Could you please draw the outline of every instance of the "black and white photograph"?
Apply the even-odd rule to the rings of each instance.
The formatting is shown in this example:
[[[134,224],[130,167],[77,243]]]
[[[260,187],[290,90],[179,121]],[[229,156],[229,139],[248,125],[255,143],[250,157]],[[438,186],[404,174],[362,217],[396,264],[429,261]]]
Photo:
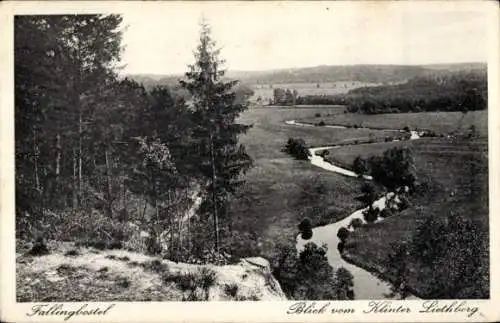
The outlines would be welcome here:
[[[490,183],[491,124],[488,107],[491,86],[490,31],[485,6],[468,2],[453,7],[444,3],[346,2],[142,2],[125,11],[125,4],[119,1],[100,10],[98,4],[88,10],[13,14],[12,19],[12,158],[13,226],[12,241],[15,252],[15,302],[35,304],[23,315],[26,320],[48,319],[78,321],[82,315],[118,311],[121,302],[242,302],[287,301],[282,314],[320,313],[327,308],[334,314],[336,301],[367,301],[364,313],[403,313],[400,301],[419,301],[421,313],[451,312],[482,320],[470,301],[492,299]],[[64,303],[85,302],[76,313],[65,309]],[[96,309],[92,302],[105,304]]]

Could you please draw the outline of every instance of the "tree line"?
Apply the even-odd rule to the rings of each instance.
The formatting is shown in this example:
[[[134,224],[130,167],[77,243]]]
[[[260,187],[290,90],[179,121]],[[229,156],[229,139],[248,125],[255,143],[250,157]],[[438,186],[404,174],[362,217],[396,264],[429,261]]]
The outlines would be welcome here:
[[[190,224],[200,226],[213,244],[198,247],[219,254],[221,235],[228,226],[227,198],[241,183],[240,175],[252,166],[252,161],[237,136],[247,131],[249,126],[237,123],[236,119],[247,107],[246,100],[233,92],[237,82],[223,79],[225,72],[208,24],[202,24],[199,44],[195,52],[195,63],[189,67],[185,78],[179,85],[189,96],[179,95],[163,85],[146,89],[141,84],[118,75],[122,46],[122,18],[118,15],[51,15],[47,16],[15,16],[15,124],[16,216],[18,237],[27,238],[40,234],[53,238],[74,238],[83,230],[88,240],[92,234],[112,240],[124,240],[127,222],[137,223],[149,233],[149,251],[159,253],[161,241],[167,239],[170,253],[177,244],[177,255],[190,254],[197,239],[192,236],[201,230],[188,229]],[[191,216],[186,218],[197,191],[203,199],[194,224]],[[101,227],[91,228],[95,223],[102,223]],[[77,223],[86,229],[74,229]]]

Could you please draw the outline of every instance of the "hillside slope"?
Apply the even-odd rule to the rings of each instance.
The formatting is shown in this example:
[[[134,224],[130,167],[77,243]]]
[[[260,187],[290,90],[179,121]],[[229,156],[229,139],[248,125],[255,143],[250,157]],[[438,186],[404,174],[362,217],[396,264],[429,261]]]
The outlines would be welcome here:
[[[17,302],[96,301],[177,301],[188,300],[193,301],[218,300],[225,301],[234,300],[238,301],[251,300],[287,300],[279,284],[271,274],[269,263],[266,259],[258,257],[241,259],[237,264],[221,266],[179,263],[124,250],[99,250],[91,248],[82,248],[76,249],[69,242],[66,246],[58,242],[58,247],[53,249],[50,254],[34,257],[19,252],[16,257],[17,269]]]
[[[486,64],[482,63],[457,63],[453,64],[411,65],[337,65],[324,65],[312,67],[308,67],[259,71],[236,71],[228,70],[226,76],[230,79],[236,79],[246,84],[271,84],[294,83],[317,83],[351,81],[355,82],[372,83],[387,83],[402,82],[412,78],[438,73],[456,71],[479,70],[486,71]],[[148,87],[160,84],[173,87],[178,84],[178,80],[184,77],[181,75],[140,74],[126,75]]]

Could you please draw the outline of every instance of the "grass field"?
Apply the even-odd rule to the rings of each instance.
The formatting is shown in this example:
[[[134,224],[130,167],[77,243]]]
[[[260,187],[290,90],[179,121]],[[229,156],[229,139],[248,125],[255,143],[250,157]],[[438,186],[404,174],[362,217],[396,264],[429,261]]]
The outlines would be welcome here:
[[[468,217],[478,226],[480,232],[484,232],[483,240],[488,242],[488,195],[487,142],[483,137],[472,141],[466,140],[439,138],[429,138],[416,141],[372,144],[349,147],[343,147],[330,151],[332,159],[338,160],[342,163],[351,164],[355,157],[359,155],[365,157],[372,155],[378,155],[387,149],[397,146],[411,147],[414,152],[418,179],[422,181],[431,181],[432,189],[422,195],[416,195],[411,198],[412,206],[397,216],[386,219],[383,223],[365,226],[350,236],[346,247],[350,258],[368,268],[382,268],[393,243],[405,241],[427,216],[432,215],[439,217],[445,217],[451,212]],[[430,286],[425,285],[433,273],[428,267],[418,263],[410,263],[410,285],[424,295]],[[471,166],[471,160],[478,161],[478,167]],[[446,272],[446,268],[437,267],[431,269]],[[488,254],[486,249],[483,258],[488,263]]]
[[[471,111],[464,114],[460,112],[432,112],[410,113],[382,114],[371,115],[352,113],[338,113],[339,111],[330,115],[324,114],[320,117],[315,117],[315,114],[311,114],[306,118],[299,120],[305,122],[316,123],[323,121],[328,124],[351,126],[356,125],[360,127],[391,129],[403,129],[406,125],[413,130],[419,129],[422,130],[432,130],[438,133],[443,133],[458,132],[469,129],[470,125],[474,125],[480,136],[487,136],[488,131],[487,124],[487,118],[488,112],[484,110],[480,111]]]
[[[290,89],[290,91],[297,90],[299,96],[314,95],[333,95],[345,93],[353,89],[365,86],[375,86],[381,84],[371,83],[366,83],[354,81],[344,81],[346,82],[322,83],[293,83],[271,84],[253,84],[250,86],[254,92],[252,99],[253,101],[259,97],[267,103],[271,99],[273,98],[273,92],[275,88]]]

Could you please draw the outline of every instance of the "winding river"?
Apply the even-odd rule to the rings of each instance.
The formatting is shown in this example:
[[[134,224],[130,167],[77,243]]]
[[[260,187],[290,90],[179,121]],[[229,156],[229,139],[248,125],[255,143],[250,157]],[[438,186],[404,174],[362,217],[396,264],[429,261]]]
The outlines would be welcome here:
[[[367,271],[361,268],[351,264],[342,259],[337,247],[340,241],[337,236],[338,230],[342,227],[348,227],[352,219],[357,218],[363,219],[363,212],[367,207],[357,210],[345,218],[337,222],[323,226],[314,228],[312,238],[307,240],[302,239],[300,234],[297,238],[297,250],[302,250],[305,244],[312,242],[319,246],[326,244],[328,248],[327,257],[330,264],[333,268],[345,267],[353,276],[355,300],[372,299],[387,299],[390,292],[390,285]],[[316,152],[326,149],[337,148],[341,146],[327,146],[323,147],[309,148],[311,154],[310,161],[313,165],[345,176],[356,177],[359,176],[351,171],[327,162],[320,156],[316,155]],[[395,196],[393,192],[388,194],[374,202],[374,207],[382,210],[385,206],[386,198]],[[315,127],[311,124],[301,123],[292,120],[285,123],[289,125],[308,127]],[[412,130],[410,140],[414,140],[420,138],[419,134]],[[329,126],[332,128],[341,129],[346,127],[340,126]],[[411,295],[406,299],[419,299]],[[365,176],[366,179],[371,179],[371,176]],[[381,129],[372,129],[376,131]]]

